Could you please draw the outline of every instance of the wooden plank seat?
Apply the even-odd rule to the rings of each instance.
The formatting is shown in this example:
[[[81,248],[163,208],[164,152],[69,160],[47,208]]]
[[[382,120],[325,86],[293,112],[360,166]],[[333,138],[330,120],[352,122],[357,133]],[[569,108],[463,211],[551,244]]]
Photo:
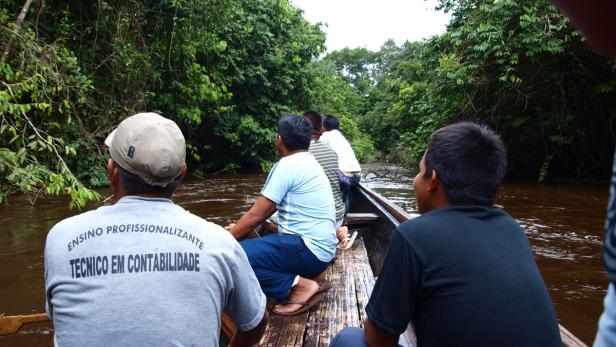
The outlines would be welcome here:
[[[351,226],[356,225],[373,223],[379,219],[378,215],[374,213],[347,213],[345,217],[346,219],[346,225]]]
[[[338,250],[336,262],[326,270],[325,277],[322,283],[331,285],[331,289],[323,294],[323,300],[318,306],[308,312],[295,316],[290,317],[271,314],[267,329],[261,341],[261,346],[318,346],[327,347],[332,339],[342,328],[350,326],[362,327],[365,316],[365,307],[367,303],[375,281],[368,259],[366,249],[362,239],[358,238],[349,250]],[[410,337],[406,334],[402,335],[400,342],[405,346],[413,346],[412,342],[414,338],[411,330]]]

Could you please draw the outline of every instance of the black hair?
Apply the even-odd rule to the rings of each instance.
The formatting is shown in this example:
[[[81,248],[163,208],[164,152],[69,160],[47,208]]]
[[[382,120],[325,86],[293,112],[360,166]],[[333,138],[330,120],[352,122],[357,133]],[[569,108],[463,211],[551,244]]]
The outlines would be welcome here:
[[[451,204],[468,204],[491,205],[495,203],[497,190],[504,177],[507,166],[506,151],[501,139],[498,135],[486,126],[471,122],[462,122],[440,128],[430,136],[424,159],[426,170],[424,177],[429,177],[434,169],[442,181]]]
[[[118,165],[122,182],[125,194],[130,195],[147,194],[156,195],[170,199],[173,195],[180,184],[182,175],[179,175],[176,179],[165,186],[165,187],[150,185],[137,175],[131,173]]]
[[[319,135],[321,135],[322,131],[322,127],[323,121],[321,116],[318,112],[314,111],[308,111],[303,114],[304,118],[305,117],[310,121],[312,128],[312,134]]]
[[[323,126],[327,131],[334,130],[338,130],[340,126],[340,125],[339,121],[337,117],[332,115],[327,115],[323,120]]]
[[[311,124],[305,117],[293,115],[288,115],[281,117],[278,123],[278,132],[285,146],[289,151],[304,150],[308,150],[311,139]]]

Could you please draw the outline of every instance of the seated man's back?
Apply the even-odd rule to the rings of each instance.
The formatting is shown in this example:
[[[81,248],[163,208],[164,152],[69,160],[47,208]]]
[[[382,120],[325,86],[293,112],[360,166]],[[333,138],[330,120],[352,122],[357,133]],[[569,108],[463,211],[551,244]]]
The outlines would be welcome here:
[[[326,117],[323,123],[324,129],[323,135],[321,136],[321,140],[329,145],[337,154],[339,162],[339,170],[349,175],[361,173],[361,167],[349,142],[342,134],[339,130],[339,120],[334,116],[326,116]]]
[[[263,318],[264,298],[241,247],[225,229],[192,215],[167,199],[153,199],[129,196],[115,204],[65,220],[54,227],[48,237],[46,249],[46,283],[49,312],[54,321],[57,345],[81,345],[86,346],[111,345],[190,345],[194,344],[217,345],[220,328],[220,314],[224,308],[244,328],[252,329]],[[244,295],[241,302],[228,301],[228,295],[236,291]]]
[[[400,224],[393,235],[387,255],[366,309],[365,339],[353,328],[345,329],[334,339],[333,346],[395,346],[401,334],[412,321],[419,346],[562,346],[555,312],[549,295],[535,263],[529,243],[520,226],[506,212],[494,207],[498,189],[505,175],[507,163],[505,148],[499,136],[485,126],[469,122],[461,122],[441,128],[432,134],[413,183],[419,217]]]
[[[393,236],[387,259],[376,285],[367,310],[370,321],[378,326],[387,326],[397,333],[406,330],[405,322],[412,321],[421,346],[442,346],[465,345],[488,346],[525,346],[529,345],[551,346],[560,344],[559,332],[554,310],[549,296],[531,253],[527,239],[520,227],[510,216],[500,209],[478,205],[474,206],[453,206],[434,210],[400,225]],[[395,290],[387,290],[382,286],[396,286]]]

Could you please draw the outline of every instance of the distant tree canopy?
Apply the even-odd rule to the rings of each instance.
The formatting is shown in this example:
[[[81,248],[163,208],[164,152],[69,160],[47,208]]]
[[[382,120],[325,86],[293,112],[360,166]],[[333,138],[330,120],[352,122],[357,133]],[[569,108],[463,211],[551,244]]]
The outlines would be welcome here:
[[[462,120],[472,120],[490,125],[501,134],[507,145],[510,165],[509,176],[541,181],[545,179],[595,179],[609,176],[614,146],[616,111],[616,60],[597,55],[585,45],[584,39],[556,9],[543,0],[522,1],[518,0],[483,1],[475,0],[441,0],[441,8],[453,14],[446,33],[423,42],[407,43],[400,48],[387,44],[377,54],[377,77],[371,77],[375,86],[369,90],[366,104],[371,106],[361,115],[360,124],[374,141],[378,149],[395,154],[410,164],[416,165],[421,158],[428,135],[443,125]]]
[[[300,114],[309,109],[340,116],[344,131],[361,160],[373,156],[375,148],[394,160],[415,166],[425,149],[427,137],[441,126],[461,120],[473,120],[490,125],[502,135],[509,150],[510,176],[538,180],[555,178],[590,179],[608,175],[614,146],[614,121],[616,117],[616,78],[613,59],[594,54],[566,19],[543,0],[440,0],[439,9],[453,13],[446,33],[421,42],[406,43],[400,47],[388,40],[377,53],[359,47],[324,54],[325,36],[318,25],[309,24],[287,0],[128,1],[4,0],[0,7],[0,202],[13,192],[72,194],[72,206],[82,206],[99,195],[88,188],[106,185],[104,137],[126,116],[142,111],[153,111],[176,120],[186,135],[190,167],[193,174],[220,171],[267,169],[276,158],[274,139],[277,118],[286,113]]]

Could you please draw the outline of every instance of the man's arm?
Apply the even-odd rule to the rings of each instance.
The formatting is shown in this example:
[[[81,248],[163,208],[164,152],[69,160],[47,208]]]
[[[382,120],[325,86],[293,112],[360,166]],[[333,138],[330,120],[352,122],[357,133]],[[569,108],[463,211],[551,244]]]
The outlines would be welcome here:
[[[369,347],[394,347],[398,345],[399,335],[394,335],[387,331],[380,328],[372,323],[367,319],[366,319],[364,323],[364,330],[367,343]]]
[[[263,228],[264,229],[269,232],[271,233],[275,233],[278,232],[278,225],[274,223],[270,223],[266,221],[261,224]]]
[[[264,315],[260,323],[254,328],[248,331],[243,332],[237,329],[228,347],[240,347],[257,346],[263,335],[267,326],[268,318],[267,310]]]
[[[256,227],[263,222],[276,211],[276,204],[272,201],[262,195],[259,195],[250,210],[243,215],[235,225],[231,225],[228,229],[233,236],[238,240],[250,233]]]
[[[400,225],[393,234],[386,257],[366,309],[367,318],[364,325],[365,336],[368,345],[372,347],[383,346],[396,346],[400,335],[405,330],[412,318],[417,298],[418,284],[420,280],[421,268],[420,262],[413,250],[400,231],[405,225]]]

